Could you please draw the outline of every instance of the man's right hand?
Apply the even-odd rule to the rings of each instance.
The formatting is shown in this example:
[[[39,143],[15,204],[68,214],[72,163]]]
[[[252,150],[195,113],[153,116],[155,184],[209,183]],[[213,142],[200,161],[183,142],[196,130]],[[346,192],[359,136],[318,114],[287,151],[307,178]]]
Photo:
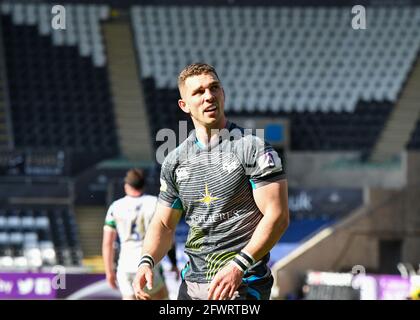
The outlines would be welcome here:
[[[151,267],[147,264],[142,264],[137,271],[135,278],[132,285],[133,285],[134,292],[136,299],[141,300],[150,300],[152,297],[143,290],[146,286],[147,284],[147,289],[151,290],[153,286],[153,271]]]

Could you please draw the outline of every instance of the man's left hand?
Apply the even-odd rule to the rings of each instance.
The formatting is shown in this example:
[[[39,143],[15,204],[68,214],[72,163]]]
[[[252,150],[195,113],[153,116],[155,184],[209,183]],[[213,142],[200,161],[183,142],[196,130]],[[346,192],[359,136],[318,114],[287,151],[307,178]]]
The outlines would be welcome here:
[[[209,300],[230,300],[233,296],[235,292],[242,282],[243,272],[238,268],[231,263],[229,263],[219,271],[214,278],[210,284],[209,288],[208,297]]]

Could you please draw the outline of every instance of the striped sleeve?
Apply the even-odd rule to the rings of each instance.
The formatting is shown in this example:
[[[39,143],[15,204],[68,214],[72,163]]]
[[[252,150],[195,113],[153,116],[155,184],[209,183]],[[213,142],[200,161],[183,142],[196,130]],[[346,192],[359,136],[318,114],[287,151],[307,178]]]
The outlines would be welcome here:
[[[271,182],[281,180],[286,178],[286,176],[282,161],[276,150],[268,143],[254,136],[251,144],[248,149],[248,154],[246,155],[247,167],[250,168],[249,173],[249,179],[253,189],[256,189]]]
[[[159,203],[163,205],[171,208],[183,210],[183,207],[179,197],[178,189],[174,180],[174,166],[169,164],[166,160],[163,164],[161,169],[160,180],[160,191],[158,199]]]

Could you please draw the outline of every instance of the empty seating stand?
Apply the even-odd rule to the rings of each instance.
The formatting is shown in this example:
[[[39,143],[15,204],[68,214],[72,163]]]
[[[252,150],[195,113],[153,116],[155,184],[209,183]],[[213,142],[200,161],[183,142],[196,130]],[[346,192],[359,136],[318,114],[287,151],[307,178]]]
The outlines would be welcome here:
[[[89,5],[66,5],[66,30],[53,30],[51,26],[51,4],[18,4],[5,2],[1,4],[3,36],[10,92],[11,110],[16,147],[56,147],[72,149],[78,152],[103,153],[104,157],[118,154],[118,148],[112,102],[109,87],[105,51],[101,31],[100,22],[107,19],[109,8],[105,6]]]
[[[271,7],[135,6],[130,9],[141,74],[144,81],[153,82],[155,91],[149,91],[149,103],[153,109],[158,110],[159,106],[176,109],[176,81],[179,71],[189,63],[203,61],[215,66],[224,85],[227,97],[225,108],[228,114],[247,115],[276,115],[290,118],[292,122],[292,150],[365,150],[371,148],[400,92],[418,54],[420,46],[420,7],[373,7],[368,10],[369,28],[361,32],[351,28],[351,7]],[[162,116],[152,112],[152,118],[162,122],[160,126],[167,128],[171,115]],[[339,123],[347,123],[345,129],[338,131]]]
[[[71,266],[80,266],[82,262],[82,254],[78,238],[78,233],[73,214],[67,207],[41,208],[16,207],[12,208],[4,208],[0,209],[0,269],[35,269],[43,267],[58,265]]]
[[[154,77],[158,88],[175,88],[177,74],[186,64],[196,61],[206,61],[216,66],[228,92],[232,92],[232,97],[226,107],[239,110],[306,111],[354,111],[358,100],[394,101],[416,57],[420,44],[420,8],[404,7],[370,8],[371,23],[368,29],[358,32],[351,28],[351,9],[347,7],[338,8],[270,7],[223,7],[219,8],[162,6],[136,6],[131,9],[131,13],[143,78]],[[250,92],[247,100],[242,99],[246,91]]]
[[[188,132],[194,128],[190,119],[178,106],[177,102],[179,98],[179,94],[177,89],[158,89],[153,78],[143,79],[143,85],[145,94],[146,106],[148,113],[149,121],[151,129],[151,136],[155,137],[160,129],[169,128],[178,134],[178,125],[179,121],[187,121]],[[155,149],[162,143],[155,139]]]

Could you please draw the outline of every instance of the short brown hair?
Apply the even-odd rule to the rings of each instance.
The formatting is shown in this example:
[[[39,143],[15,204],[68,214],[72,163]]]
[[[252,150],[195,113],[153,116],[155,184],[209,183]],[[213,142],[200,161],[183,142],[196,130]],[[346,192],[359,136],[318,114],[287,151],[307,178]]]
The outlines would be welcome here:
[[[185,67],[180,73],[178,77],[178,87],[180,88],[185,82],[188,77],[204,74],[213,73],[216,75],[217,79],[219,79],[219,77],[214,67],[208,64],[204,63],[194,63]]]
[[[137,190],[141,190],[144,186],[144,174],[143,170],[135,168],[128,170],[125,177],[124,182],[131,186],[132,187]]]

